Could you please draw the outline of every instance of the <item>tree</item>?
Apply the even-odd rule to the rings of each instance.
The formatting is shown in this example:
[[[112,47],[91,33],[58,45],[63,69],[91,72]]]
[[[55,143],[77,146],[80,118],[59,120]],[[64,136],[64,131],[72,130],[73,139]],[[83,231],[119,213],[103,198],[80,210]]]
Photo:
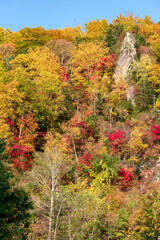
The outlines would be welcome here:
[[[135,46],[137,49],[141,46],[146,46],[146,44],[145,37],[142,35],[139,36],[138,35],[136,41]]]
[[[81,36],[83,35],[82,28],[81,26],[77,25],[77,26],[73,28],[71,27],[67,27],[63,29],[65,30],[61,30],[61,38],[71,42],[75,42],[77,37]]]
[[[135,94],[136,96],[137,108],[141,107],[141,111],[150,107],[154,105],[154,97],[156,97],[159,93],[159,85],[160,83],[159,78],[160,80],[159,71],[159,65],[155,63],[153,59],[151,58],[146,54],[143,55],[142,54],[139,62],[134,62],[133,65],[133,71],[135,75],[134,77],[136,82],[137,88],[138,88],[136,93]]]
[[[13,32],[9,29],[4,30],[1,26],[0,28],[0,44],[6,43],[11,41],[11,38],[13,34]]]
[[[16,50],[15,45],[14,43],[10,42],[11,43],[7,43],[0,45],[0,52],[2,56],[5,63],[5,65],[7,69],[8,71],[10,66],[10,61],[14,58],[14,54]]]
[[[11,154],[11,160],[17,169],[22,172],[31,169],[33,161],[33,156],[32,158],[33,153],[35,150],[35,140],[37,136],[37,132],[38,124],[36,123],[32,114],[25,114],[27,115],[22,115],[22,118],[19,119],[17,125],[17,129],[15,125],[14,136],[14,141],[10,147],[8,147]]]
[[[0,100],[1,101],[0,110],[1,114],[7,118],[8,117],[9,117],[13,120],[15,117],[16,111],[19,105],[21,105],[23,96],[23,93],[20,93],[17,88],[18,88],[18,84],[19,85],[17,81],[14,80],[10,82],[5,84],[6,83],[0,82],[0,93],[1,91]]]
[[[116,23],[118,24],[113,25],[115,24],[110,24],[109,27],[106,32],[106,39],[105,37],[106,47],[110,48],[109,49],[110,54],[111,53],[115,52],[113,53],[119,53],[119,51],[120,45],[123,40],[124,34],[123,30],[124,28],[122,24],[120,23]]]
[[[119,168],[120,170],[120,158],[117,156],[115,156],[107,154],[102,154],[102,156],[93,156],[90,154],[84,154],[80,159],[78,165],[77,164],[77,169],[79,173],[80,179],[78,180],[84,181],[84,184],[88,184],[89,187],[90,185],[91,190],[99,193],[99,194],[106,190],[108,186],[112,183],[117,181],[118,173]]]
[[[147,81],[140,82],[138,85],[138,87],[135,92],[135,100],[136,108],[139,112],[152,108],[150,107],[154,105],[154,92],[152,84],[146,80]]]
[[[20,145],[23,145],[28,147],[32,149],[32,151],[34,151],[35,139],[37,136],[38,124],[35,122],[34,115],[30,113],[21,116],[23,117],[19,119],[17,125],[19,131],[18,132],[16,140],[17,140]]]
[[[146,142],[145,144],[142,137],[143,135],[142,126],[138,126],[140,127],[134,127],[132,131],[131,132],[130,139],[128,143],[128,145],[130,149],[131,153],[131,157],[130,160],[132,160],[134,162],[138,162],[141,158],[145,150],[148,146],[148,145]]]
[[[94,68],[99,62],[101,58],[105,55],[105,48],[103,44],[96,44],[91,42],[87,43],[83,42],[78,45],[78,49],[73,52],[71,62],[71,66],[73,66],[72,70],[73,72],[73,76],[74,78],[74,74],[79,73],[80,76],[81,74],[81,78],[89,81],[89,79],[92,75]]]
[[[132,183],[133,179],[133,177],[132,172],[124,168],[120,168],[120,170],[118,172],[118,176],[120,177],[119,181],[121,186],[121,189],[125,190],[126,189],[130,187]]]
[[[23,190],[24,189],[16,188],[11,182],[11,178],[12,180],[13,176],[10,170],[10,167],[7,162],[7,156],[4,152],[4,145],[2,141],[0,143],[0,199],[0,238],[8,240],[9,239],[27,239],[27,235],[29,231],[29,228],[31,216],[30,211],[33,207],[32,203],[28,195],[28,193]]]
[[[58,223],[62,208],[63,199],[59,198],[60,181],[63,174],[65,174],[68,168],[67,163],[65,163],[65,154],[62,152],[60,142],[59,136],[53,134],[49,132],[46,137],[46,143],[44,147],[44,152],[37,152],[35,155],[36,161],[31,171],[27,173],[26,172],[29,183],[29,186],[32,190],[32,194],[33,198],[37,197],[36,207],[37,211],[34,225],[35,224],[42,221],[45,226],[43,234],[41,231],[43,229],[37,229],[39,230],[32,234],[35,238],[38,233],[49,240],[52,239],[57,239]],[[43,212],[42,218],[40,217]]]
[[[120,14],[115,20],[114,19],[112,23],[113,25],[120,24],[122,25],[124,30],[127,31],[131,31],[135,30],[133,31],[137,30],[137,28],[140,24],[141,23],[141,19],[137,16],[135,16],[134,18],[133,13],[128,13],[127,16],[122,15]]]
[[[148,43],[150,43],[150,39],[151,41],[150,36],[152,36],[154,33],[155,28],[153,22],[154,21],[152,21],[150,16],[146,15],[144,19],[142,19],[141,24],[139,27],[139,31],[137,32],[141,35],[142,34],[144,36]]]
[[[157,62],[160,63],[160,37],[158,36],[157,38],[157,35],[154,39],[154,42],[152,39],[152,46],[151,46],[153,50],[156,55]]]
[[[138,194],[134,205],[134,211],[130,214],[129,221],[128,238],[131,239],[141,239],[143,240],[148,239],[155,240],[153,239],[158,239],[159,234],[159,230],[160,224],[159,226],[160,218],[160,209],[159,194],[160,196],[159,190],[158,183],[151,183],[147,188],[145,192],[141,195]]]
[[[102,19],[101,21],[97,19],[96,20],[90,21],[88,21],[90,22],[85,24],[85,34],[84,38],[86,38],[87,40],[98,41],[96,40],[101,41],[104,39],[106,31],[108,27],[108,24],[106,19]]]
[[[16,43],[17,53],[27,53],[29,48],[36,48],[38,46],[43,46],[46,42],[50,40],[50,36],[47,34],[47,30],[41,27],[33,28],[25,27],[18,32],[16,37],[17,37]]]
[[[72,185],[62,187],[61,192],[64,200],[63,207],[63,211],[60,217],[60,229],[57,239],[66,239],[64,240],[71,239],[100,239],[102,234],[104,233],[101,221],[100,216],[104,214],[104,209],[105,203],[104,199],[100,198],[98,193],[93,191],[89,189],[84,189],[84,184],[83,186],[77,183],[78,184]]]
[[[32,48],[28,54],[22,54],[17,56],[12,62],[12,69],[11,73],[20,83],[24,92],[25,99],[27,99],[27,105],[28,109],[26,109],[22,104],[22,114],[27,113],[23,111],[33,110],[31,112],[35,113],[35,117],[40,121],[42,121],[41,118],[45,119],[46,125],[54,126],[56,119],[58,115],[62,114],[65,108],[63,104],[65,97],[63,93],[63,86],[65,86],[65,83],[61,82],[60,77],[60,65],[57,57],[53,52],[51,53],[48,48],[41,49],[37,47],[34,51]],[[31,89],[28,89],[27,82],[31,84]],[[24,86],[24,79],[26,83]],[[29,98],[28,100],[28,92],[29,94]],[[30,103],[28,102],[30,99]]]
[[[111,134],[107,133],[108,137],[109,144],[108,142],[108,144],[110,153],[113,154],[122,155],[124,150],[124,148],[126,144],[126,132],[118,130],[117,130],[112,133]]]
[[[71,53],[75,47],[72,43],[66,40],[62,39],[57,39],[55,40],[51,40],[46,43],[45,46],[49,48],[51,52],[54,52],[57,56],[58,54],[59,58],[61,66],[62,66],[66,65],[71,56]]]
[[[18,84],[19,85],[17,81],[14,80],[8,83],[6,83],[0,82],[0,103],[1,101],[0,108],[0,123],[1,121],[0,130],[0,139],[6,139],[8,143],[9,141],[10,143],[14,130],[14,123],[16,116],[19,112],[19,108],[23,101],[23,93],[20,93],[17,88],[18,88]]]
[[[105,54],[106,50],[103,44],[103,43],[96,44],[91,42],[90,42],[85,43],[83,42],[78,45],[78,49],[74,51],[71,60],[71,69],[72,73],[71,78],[71,82],[74,86],[74,88],[78,88],[81,87],[81,89],[86,90],[86,93],[81,97],[78,93],[76,97],[76,94],[74,90],[74,101],[77,101],[77,104],[84,99],[85,99],[85,95],[87,94],[89,103],[92,107],[94,112],[96,112],[96,104],[98,97],[98,92],[101,77],[99,73],[98,65]]]

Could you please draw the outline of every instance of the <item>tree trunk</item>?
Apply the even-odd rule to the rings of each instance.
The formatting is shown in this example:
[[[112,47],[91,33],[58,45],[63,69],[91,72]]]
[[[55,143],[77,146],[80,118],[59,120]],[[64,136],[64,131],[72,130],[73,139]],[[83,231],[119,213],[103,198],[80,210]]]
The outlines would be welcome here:
[[[49,229],[48,236],[48,240],[51,240],[52,228],[52,222],[53,208],[54,194],[55,187],[54,180],[54,175],[53,177],[54,174],[52,170],[52,175],[53,173],[52,178],[52,183],[51,194],[50,198],[51,196],[50,203],[50,209],[49,224]]]

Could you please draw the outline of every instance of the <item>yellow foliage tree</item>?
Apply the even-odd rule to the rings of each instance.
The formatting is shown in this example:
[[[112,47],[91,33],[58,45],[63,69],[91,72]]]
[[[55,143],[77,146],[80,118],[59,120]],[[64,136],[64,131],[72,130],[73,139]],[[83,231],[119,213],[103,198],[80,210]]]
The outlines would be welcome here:
[[[99,74],[98,67],[98,65],[102,57],[105,56],[106,52],[106,48],[104,47],[103,43],[96,44],[92,42],[86,42],[88,43],[83,42],[78,45],[78,49],[76,49],[73,53],[70,65],[71,65],[72,77],[72,83],[73,81],[75,87],[81,85],[79,84],[83,85],[83,88],[85,88],[87,92],[91,102],[93,103],[95,109],[95,103],[97,99],[97,95],[100,87],[99,82],[101,78]]]
[[[131,151],[132,156],[131,156],[130,160],[135,162],[139,161],[138,157],[140,156],[141,152],[143,152],[148,146],[147,144],[143,143],[143,138],[142,140],[143,135],[141,127],[134,127],[133,131],[131,133],[130,139],[128,145]]]
[[[0,28],[0,44],[6,43],[11,41],[11,40],[13,33],[10,29],[8,29],[4,30],[1,26]]]
[[[69,41],[74,42],[76,38],[76,37],[81,36],[83,35],[82,28],[81,26],[77,25],[75,28],[69,27],[64,28],[64,30],[60,30],[61,32],[61,38],[64,39],[68,40]]]
[[[16,81],[12,81],[12,82],[6,84],[2,82],[0,82],[0,138],[3,139],[7,139],[8,137],[8,141],[12,140],[10,138],[12,135],[10,127],[7,124],[7,119],[9,118],[14,122],[15,117],[18,112],[18,108],[21,104],[23,100],[23,94],[18,92],[17,86],[18,88],[18,84]]]
[[[119,17],[118,15],[116,19],[112,21],[113,25],[118,24],[122,24],[125,31],[130,31],[132,30],[139,25],[140,25],[141,21],[141,19],[137,16],[133,17],[133,13],[128,13],[127,16],[121,15],[120,13]]]
[[[83,77],[83,79],[90,81],[89,80],[89,79],[92,75],[93,70],[96,64],[98,64],[100,60],[106,53],[106,49],[102,43],[96,44],[92,42],[87,43],[83,42],[78,45],[78,49],[74,51],[72,55],[71,63],[73,75],[74,78],[74,74],[78,74]]]
[[[143,55],[142,55],[139,62],[134,62],[133,66],[133,70],[136,71],[136,75],[137,77],[138,83],[142,82],[142,83],[147,80],[147,81],[151,82],[156,91],[159,92],[160,76],[160,65],[158,64],[146,54],[145,54]]]
[[[97,19],[96,20],[90,21],[88,21],[90,22],[85,24],[85,38],[93,41],[102,40],[105,38],[107,27],[108,29],[108,24],[106,19],[102,19],[101,21]]]
[[[160,27],[159,23],[153,23],[153,22],[150,17],[146,15],[144,19],[141,19],[141,24],[140,24],[138,33],[141,35],[143,35],[145,38],[147,43],[150,44],[151,44],[151,49],[155,42],[156,43],[158,41],[160,33]]]
[[[37,98],[41,98],[45,101],[43,101],[44,104],[45,102],[47,111],[53,116],[53,114],[58,114],[64,110],[64,97],[62,89],[65,84],[60,81],[60,66],[58,58],[53,52],[51,53],[48,48],[41,49],[39,48],[34,49],[36,50],[30,49],[28,54],[19,54],[12,62],[12,69],[11,74],[12,74],[14,78],[20,80],[22,75],[24,76],[22,77],[29,78],[36,85],[37,97]]]

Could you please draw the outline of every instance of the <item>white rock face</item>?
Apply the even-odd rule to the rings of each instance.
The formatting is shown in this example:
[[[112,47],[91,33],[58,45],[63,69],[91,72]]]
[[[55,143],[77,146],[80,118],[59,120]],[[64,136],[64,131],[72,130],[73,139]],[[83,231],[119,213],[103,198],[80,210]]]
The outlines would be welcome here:
[[[125,79],[126,79],[128,74],[128,70],[131,64],[135,58],[136,54],[136,50],[134,46],[135,44],[135,39],[131,33],[129,32],[127,32],[125,37],[121,48],[121,52],[119,57],[116,69],[114,76],[114,78],[115,82],[119,80],[120,78],[124,80]]]
[[[131,33],[129,32],[127,32],[122,45],[121,50],[120,57],[119,55],[117,66],[115,71],[114,78],[115,83],[117,83],[120,81],[127,81],[128,73],[128,71],[132,63],[135,59],[136,55],[136,50],[134,46],[135,44],[135,39]],[[133,86],[129,86],[127,90],[126,91],[126,96],[127,100],[131,100],[133,105],[135,104],[134,101],[134,90]]]

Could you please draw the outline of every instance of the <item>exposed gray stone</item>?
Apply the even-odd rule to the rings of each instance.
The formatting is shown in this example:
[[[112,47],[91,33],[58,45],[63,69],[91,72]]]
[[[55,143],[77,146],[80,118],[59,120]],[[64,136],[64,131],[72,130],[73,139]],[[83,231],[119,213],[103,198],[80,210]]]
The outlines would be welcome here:
[[[135,58],[136,56],[136,50],[134,46],[135,44],[135,39],[131,33],[129,32],[127,32],[122,45],[121,50],[120,56],[119,56],[117,65],[116,70],[114,76],[114,78],[115,82],[119,80],[120,78],[124,80],[127,78],[128,74],[128,69],[129,69],[131,64]]]
[[[135,43],[135,39],[133,35],[129,32],[127,32],[122,45],[121,50],[120,56],[119,56],[116,69],[115,71],[114,78],[115,83],[122,80],[123,81],[127,81],[129,70],[131,65],[135,59],[136,55]],[[126,96],[127,100],[131,100],[133,105],[134,104],[134,89],[132,85],[130,85],[126,91]]]

